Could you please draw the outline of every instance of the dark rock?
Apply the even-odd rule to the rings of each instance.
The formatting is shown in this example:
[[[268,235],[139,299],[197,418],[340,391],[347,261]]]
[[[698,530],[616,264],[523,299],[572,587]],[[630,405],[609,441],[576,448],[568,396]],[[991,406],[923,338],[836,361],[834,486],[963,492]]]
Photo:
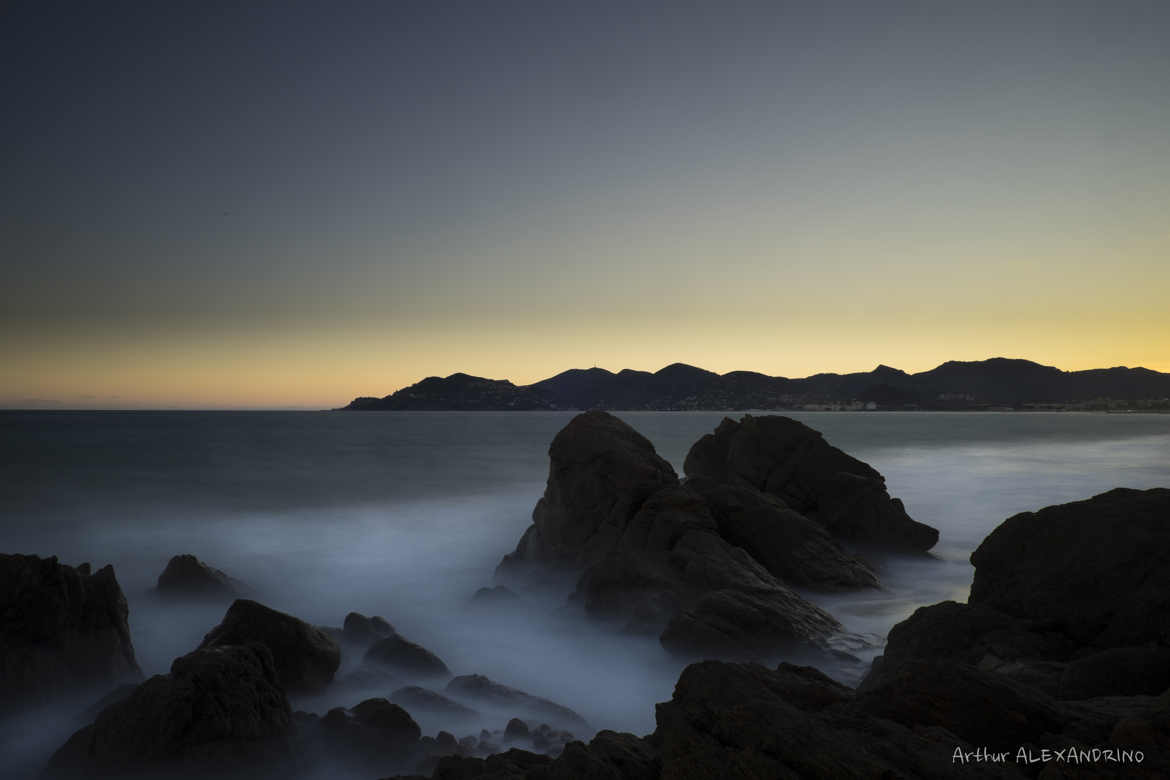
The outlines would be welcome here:
[[[1105,742],[1111,724],[1088,716],[1080,717],[1045,694],[997,675],[962,664],[913,661],[902,665],[895,673],[886,676],[881,685],[871,686],[858,701],[862,711],[912,727],[916,725],[939,726],[971,743],[1001,750],[1012,750],[1024,743],[1043,743],[1072,730],[1079,738]]]
[[[933,778],[953,775],[952,752],[967,743],[939,729],[914,729],[890,720],[859,713],[849,690],[814,669],[783,664],[775,671],[756,665],[708,661],[687,666],[680,677],[671,700],[656,706],[657,730],[646,740],[661,752],[661,778],[737,777],[749,778],[807,778],[869,777]],[[1018,777],[1013,767],[985,766],[983,777]]]
[[[390,636],[396,633],[392,625],[380,616],[368,617],[352,611],[345,618],[342,631],[342,639],[353,644],[367,647],[380,639]]]
[[[946,602],[921,609],[891,630],[884,656],[877,661],[861,688],[865,691],[887,679],[910,661],[944,662],[973,666],[1060,700],[1159,693],[1170,685],[1170,650],[1165,641],[1165,626],[1170,625],[1170,579],[1157,562],[1170,551],[1170,490],[1137,491],[1117,489],[1091,499],[1012,516],[989,535],[971,557],[976,568],[969,605]]]
[[[1130,646],[1154,642],[1170,646],[1170,569],[1163,564],[1170,556],[1170,489],[1135,490],[1119,488],[1086,500],[1014,515],[994,530],[970,557],[976,568],[969,601],[1013,615],[1050,621],[1079,643],[1103,647]]]
[[[1085,699],[1102,696],[1157,695],[1170,688],[1170,648],[1162,646],[1142,646],[1136,647],[1112,648],[1073,660],[1065,669],[1059,685],[1059,697],[1063,699]]]
[[[348,710],[340,707],[329,710],[323,717],[298,713],[297,753],[301,763],[299,776],[321,777],[344,776],[377,776],[411,767],[433,747],[434,740],[422,741],[420,727],[403,708],[382,698],[372,698],[363,701]]]
[[[456,676],[447,686],[445,691],[452,696],[468,700],[487,707],[519,713],[533,720],[543,720],[582,732],[591,731],[589,725],[580,715],[568,708],[545,699],[496,682],[482,675]]]
[[[338,646],[325,632],[290,615],[277,611],[253,601],[240,599],[231,605],[222,621],[205,636],[200,648],[210,648],[241,644],[253,641],[266,645],[272,653],[281,684],[291,691],[310,691],[322,688],[331,681],[340,663],[340,651]]]
[[[826,443],[820,433],[791,418],[776,416],[754,417],[746,414],[738,423],[726,417],[713,434],[704,435],[691,449],[683,466],[688,477],[701,477],[715,482],[749,487],[778,497],[793,510],[821,524],[835,537],[858,543],[911,551],[926,551],[938,541],[938,530],[910,519],[900,501],[889,497],[883,476],[867,464]]]
[[[397,689],[391,694],[390,700],[413,712],[423,712],[446,717],[457,721],[478,718],[479,714],[477,711],[429,689],[416,686],[408,686]]]
[[[221,570],[213,568],[189,554],[173,556],[157,580],[157,591],[160,595],[172,597],[235,599],[247,589],[240,582],[230,577]]]
[[[550,469],[546,490],[533,512],[533,525],[525,534],[515,552],[505,558],[502,567],[525,561],[570,565],[581,569],[597,562],[614,549],[623,531],[644,500],[661,488],[676,485],[679,481],[670,464],[657,455],[652,444],[624,422],[606,412],[592,411],[575,416],[555,437],[550,447]]]
[[[658,780],[661,764],[656,750],[646,741],[631,734],[608,731],[600,731],[587,746],[580,742],[570,742],[556,760],[550,765],[547,777],[551,780]]]
[[[505,730],[505,736],[510,740],[525,739],[529,737],[530,733],[528,725],[523,721],[517,718],[512,718],[507,724]]]
[[[710,592],[700,598],[695,605],[676,614],[660,637],[663,647],[683,655],[703,655],[709,653],[728,655],[763,653],[779,648],[812,642],[838,629],[836,621],[786,588],[781,587],[757,592],[727,589]]]
[[[359,723],[376,731],[379,735],[381,741],[393,744],[409,744],[418,740],[421,735],[421,731],[418,725],[402,707],[383,698],[370,698],[351,708],[351,712]]]
[[[891,628],[883,656],[875,660],[872,670],[860,687],[864,690],[908,662],[918,660],[944,661],[975,666],[984,671],[993,671],[1017,682],[1032,686],[1051,696],[1057,696],[1060,683],[1068,659],[1078,646],[1066,637],[1035,621],[1013,617],[977,604],[967,605],[948,601],[918,609],[912,616]]]
[[[823,643],[827,635],[841,628],[834,619],[793,592],[745,549],[722,538],[720,526],[702,494],[680,485],[670,465],[656,454],[652,444],[619,419],[603,412],[579,414],[553,439],[548,486],[534,513],[534,525],[502,566],[507,569],[519,560],[582,569],[573,597],[591,616],[618,622],[626,632],[658,635],[673,649],[734,655],[755,652],[771,643]],[[829,549],[840,557],[840,550],[830,543]]]
[[[64,695],[108,689],[124,681],[142,679],[130,637],[127,602],[110,565],[91,574],[88,564],[75,568],[60,564],[55,557],[0,554],[0,713]]]
[[[445,663],[430,651],[395,634],[379,640],[369,648],[364,657],[365,663],[374,663],[404,674],[423,676],[449,676],[450,672]]]
[[[431,777],[435,780],[537,780],[546,776],[542,772],[551,761],[550,757],[515,749],[489,756],[485,759],[472,757],[450,756],[440,758]]]
[[[832,590],[879,587],[877,577],[866,564],[845,552],[822,525],[788,508],[780,499],[743,485],[720,484],[701,477],[686,480],[686,486],[704,498],[716,519],[720,536],[732,544],[744,549],[778,579],[790,585]]]
[[[131,696],[106,708],[93,723],[77,732],[53,755],[46,773],[48,777],[91,777],[126,772],[192,773],[229,770],[249,766],[263,766],[268,769],[287,764],[291,758],[285,738],[289,733],[291,713],[270,652],[263,644],[252,643],[242,646],[202,648],[175,660],[168,675],[155,676],[140,685]]]

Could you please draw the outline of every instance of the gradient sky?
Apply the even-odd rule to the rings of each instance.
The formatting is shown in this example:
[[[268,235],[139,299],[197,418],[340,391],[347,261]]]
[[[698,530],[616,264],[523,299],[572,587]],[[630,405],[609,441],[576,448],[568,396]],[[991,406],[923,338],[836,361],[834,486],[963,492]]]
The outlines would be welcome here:
[[[0,406],[331,407],[455,370],[527,383],[572,367],[657,369],[672,362],[789,376],[872,369],[878,362],[917,372],[949,359],[1024,357],[1068,369],[1135,364],[1170,372],[1170,3],[870,2],[855,3],[419,2],[57,4],[41,1],[0,5],[0,171]]]

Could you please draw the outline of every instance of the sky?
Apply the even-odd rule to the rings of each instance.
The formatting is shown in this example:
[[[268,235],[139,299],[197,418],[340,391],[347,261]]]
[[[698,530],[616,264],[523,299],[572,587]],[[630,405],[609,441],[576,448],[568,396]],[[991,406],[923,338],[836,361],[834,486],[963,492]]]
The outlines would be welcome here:
[[[240,408],[326,408],[458,371],[525,384],[573,367],[654,370],[674,362],[792,377],[894,366],[913,373],[952,359],[1022,357],[1069,370],[1124,365],[1170,371],[1170,6],[1165,2],[1054,3],[613,2],[25,3],[0,4],[0,406]]]

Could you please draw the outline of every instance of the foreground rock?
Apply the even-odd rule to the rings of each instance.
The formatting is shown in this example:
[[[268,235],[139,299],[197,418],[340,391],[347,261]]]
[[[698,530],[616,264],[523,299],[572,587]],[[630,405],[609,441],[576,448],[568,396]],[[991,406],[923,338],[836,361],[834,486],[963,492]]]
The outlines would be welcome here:
[[[992,532],[970,557],[976,568],[969,601],[1018,617],[1046,621],[1077,642],[1102,648],[1170,641],[1170,569],[1164,563],[1170,559],[1170,489],[1135,490],[1119,488],[1089,499],[1012,516]]]
[[[169,597],[214,599],[218,598],[233,599],[243,594],[246,589],[239,581],[197,559],[194,555],[185,554],[172,557],[158,579],[156,591],[161,595]]]
[[[874,686],[908,662],[931,660],[972,665],[1060,699],[1078,699],[1106,695],[1159,695],[1170,686],[1170,577],[1163,563],[1170,555],[1170,490],[1116,490],[1085,500],[1012,516],[990,534],[971,556],[976,568],[968,604],[946,602],[921,609],[891,630],[884,656],[876,664],[866,685]]]
[[[130,636],[127,603],[110,565],[92,573],[87,563],[75,568],[60,564],[55,557],[45,558],[26,555],[0,555],[0,715],[35,701],[40,703],[58,696],[84,694],[96,690],[107,691],[125,680],[141,678]]]
[[[777,497],[788,507],[825,527],[833,536],[856,543],[910,551],[925,551],[937,544],[938,530],[909,518],[901,501],[888,495],[883,476],[867,464],[826,443],[820,433],[791,418],[776,416],[753,417],[747,414],[739,423],[725,417],[714,433],[703,436],[688,453],[684,467],[687,476],[751,488]]]
[[[288,691],[315,691],[327,685],[332,679],[340,664],[340,649],[334,640],[323,631],[293,616],[277,611],[253,601],[241,599],[234,602],[229,608],[222,621],[204,637],[200,649],[259,642],[267,647],[272,654],[280,682]]]
[[[128,697],[103,710],[93,723],[79,731],[53,756],[45,775],[50,778],[72,778],[151,774],[186,776],[214,773],[236,773],[263,766],[266,771],[293,767],[286,738],[290,733],[291,713],[269,649],[255,642],[246,646],[199,649],[174,661],[169,674],[151,677]]]
[[[535,565],[556,566],[580,571],[573,598],[592,616],[612,620],[628,631],[659,635],[668,649],[686,654],[718,653],[732,655],[772,651],[787,644],[818,644],[841,627],[832,617],[800,597],[747,550],[725,539],[709,504],[701,494],[680,483],[670,465],[656,454],[650,442],[616,417],[603,412],[589,412],[576,416],[554,439],[550,449],[550,469],[546,491],[533,512],[534,523],[523,536],[515,552],[504,559],[499,570],[505,576]]]

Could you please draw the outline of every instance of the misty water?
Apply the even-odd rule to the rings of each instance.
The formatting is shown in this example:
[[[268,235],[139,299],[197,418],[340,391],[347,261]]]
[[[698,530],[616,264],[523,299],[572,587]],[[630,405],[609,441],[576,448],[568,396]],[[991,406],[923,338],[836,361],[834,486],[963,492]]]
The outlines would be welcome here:
[[[190,552],[251,586],[253,598],[315,624],[339,627],[348,611],[386,616],[402,635],[436,652],[456,674],[478,673],[576,709],[594,726],[645,734],[654,729],[654,702],[668,699],[683,662],[668,657],[655,640],[615,635],[584,620],[558,592],[526,597],[518,609],[493,610],[468,605],[475,590],[492,582],[494,568],[526,528],[547,476],[547,445],[572,413],[338,413],[0,412],[0,552],[58,556],[63,563],[113,564],[128,601],[133,644],[145,675],[165,673],[173,658],[190,651],[221,618],[227,605],[161,604],[150,591],[170,556]],[[985,535],[1010,514],[1094,495],[1116,486],[1143,488],[1170,485],[1170,415],[1041,413],[792,413],[840,448],[878,468],[914,518],[940,528],[941,540],[930,557],[875,560],[884,590],[859,594],[806,594],[866,641],[854,648],[864,662],[878,652],[889,628],[918,607],[945,599],[965,600],[973,572],[967,558]],[[718,425],[723,413],[624,412],[618,415],[647,437],[680,474],[689,445]],[[38,767],[78,724],[75,716],[57,709],[4,727],[0,749],[13,766]],[[294,708],[317,712],[392,692],[372,682],[293,702]],[[424,734],[434,735],[443,722],[420,714]],[[491,712],[487,728],[502,728],[508,714]],[[344,678],[360,660],[347,655],[337,677]],[[831,670],[847,682],[857,682],[858,670]]]

